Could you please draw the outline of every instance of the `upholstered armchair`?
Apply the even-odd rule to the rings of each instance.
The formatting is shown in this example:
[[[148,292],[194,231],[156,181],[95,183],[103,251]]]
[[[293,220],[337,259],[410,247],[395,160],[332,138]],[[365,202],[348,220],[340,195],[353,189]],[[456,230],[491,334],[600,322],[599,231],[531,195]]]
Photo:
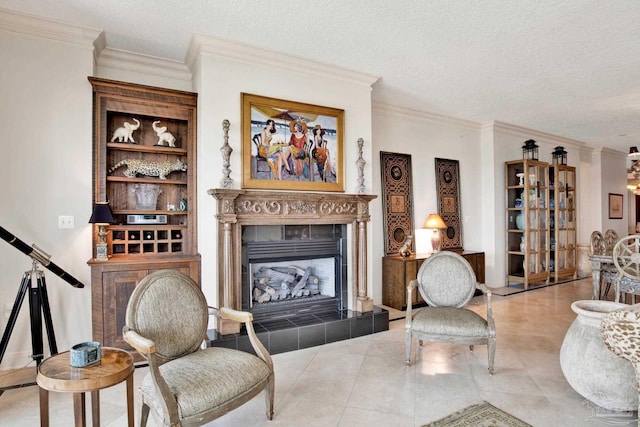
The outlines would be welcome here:
[[[417,338],[421,347],[424,341],[469,345],[471,352],[475,344],[488,346],[488,371],[493,375],[495,355],[496,334],[491,305],[491,294],[485,285],[476,282],[476,277],[470,265],[462,256],[450,251],[440,251],[425,260],[418,273],[416,280],[411,281],[408,287],[405,333],[406,364],[411,365],[411,351],[413,338]],[[465,307],[474,295],[476,287],[486,295],[487,319]],[[412,306],[412,295],[416,287],[428,306],[415,309]]]
[[[126,324],[123,329],[124,339],[148,360],[149,372],[139,389],[142,397],[141,426],[145,426],[151,409],[161,424],[168,426],[192,426],[201,425],[221,416],[250,400],[264,390],[266,394],[267,418],[272,420],[274,399],[274,373],[271,357],[257,338],[252,325],[252,317],[250,313],[223,308],[218,311],[221,316],[244,324],[256,355],[241,351],[224,348],[201,348],[206,335],[209,316],[209,310],[205,298],[198,285],[189,277],[175,270],[160,270],[147,275],[135,288],[127,305]]]

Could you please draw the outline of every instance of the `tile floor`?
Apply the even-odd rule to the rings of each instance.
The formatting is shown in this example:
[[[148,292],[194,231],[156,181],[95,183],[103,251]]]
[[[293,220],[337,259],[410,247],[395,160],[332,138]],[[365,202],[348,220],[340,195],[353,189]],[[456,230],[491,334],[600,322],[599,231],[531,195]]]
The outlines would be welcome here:
[[[569,309],[572,301],[591,298],[591,278],[504,297],[494,296],[493,303],[498,335],[495,375],[489,376],[486,369],[486,347],[479,347],[471,354],[466,346],[427,344],[417,352],[417,363],[408,368],[404,364],[404,324],[402,320],[391,321],[389,331],[311,348],[274,355],[276,374],[276,403],[274,421],[266,421],[263,394],[207,426],[420,426],[482,400],[486,400],[535,426],[582,426],[637,425],[632,419],[635,413],[625,417],[603,416],[604,409],[596,407],[576,393],[564,379],[559,362],[559,351],[564,335],[576,315]],[[0,398],[0,426],[39,426],[37,387],[25,387],[6,391]],[[126,426],[124,385],[118,385],[101,392],[102,426]],[[63,393],[50,393],[52,426],[68,426],[73,424],[71,396]],[[140,384],[147,368],[137,368],[135,382]],[[476,309],[483,311],[483,297],[475,297],[473,304]],[[136,424],[139,417],[139,405],[135,403]],[[156,426],[152,417],[148,425]]]

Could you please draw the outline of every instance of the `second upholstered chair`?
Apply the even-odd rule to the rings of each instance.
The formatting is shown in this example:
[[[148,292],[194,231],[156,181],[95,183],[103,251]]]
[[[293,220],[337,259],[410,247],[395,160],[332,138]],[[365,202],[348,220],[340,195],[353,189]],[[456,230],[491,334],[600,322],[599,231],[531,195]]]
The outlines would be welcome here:
[[[272,420],[274,399],[274,372],[271,358],[254,333],[251,313],[220,308],[220,316],[244,323],[251,343],[257,356],[246,352],[224,348],[209,348],[202,350],[201,345],[206,336],[209,314],[207,303],[198,285],[189,277],[175,270],[160,270],[147,275],[134,289],[127,306],[126,325],[123,329],[124,339],[146,358],[149,364],[149,372],[140,388],[142,404],[141,426],[145,426],[151,409],[162,424],[168,426],[195,426],[205,424],[247,402],[264,390],[266,394],[267,418]]]
[[[469,345],[472,351],[474,345],[488,345],[488,370],[492,374],[494,369],[496,334],[491,305],[491,294],[485,285],[476,282],[476,277],[469,263],[461,256],[453,252],[443,251],[436,253],[425,260],[418,273],[417,279],[412,281],[408,287],[408,296],[406,316],[406,364],[411,365],[411,348],[413,338],[417,338],[421,346],[424,341]],[[465,307],[474,295],[476,288],[482,290],[486,297],[487,319]],[[412,294],[417,287],[427,306],[415,309],[412,308]]]

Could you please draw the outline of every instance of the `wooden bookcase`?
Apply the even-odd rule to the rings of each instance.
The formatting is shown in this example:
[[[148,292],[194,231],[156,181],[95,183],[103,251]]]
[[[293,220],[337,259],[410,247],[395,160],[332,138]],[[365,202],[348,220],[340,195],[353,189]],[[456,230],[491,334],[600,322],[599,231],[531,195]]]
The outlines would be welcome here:
[[[577,221],[576,200],[576,167],[564,165],[551,165],[549,169],[549,199],[550,217],[550,271],[555,281],[565,278],[575,278],[577,274],[577,235],[576,225]]]
[[[109,259],[102,261],[94,258],[89,261],[92,271],[92,293],[93,339],[104,345],[130,349],[120,337],[129,296],[138,282],[152,271],[163,269],[178,269],[198,282],[200,277],[200,257],[197,251],[196,202],[196,128],[197,94],[89,77],[93,89],[94,105],[93,127],[94,131],[94,202],[109,202],[117,223],[108,227],[107,244]],[[173,171],[164,178],[147,174],[126,175],[129,165],[116,166],[122,161],[167,162],[172,164],[178,160],[187,165],[186,169]],[[114,133],[126,122],[141,125],[132,134],[133,140],[114,138]],[[175,139],[172,145],[165,141],[160,146],[158,134],[154,128],[164,127]],[[155,205],[146,198],[138,199],[136,194],[144,188],[158,192]],[[98,237],[94,231],[93,240],[94,252]]]
[[[517,160],[505,162],[506,214],[506,281],[507,287],[512,283],[522,283],[526,290],[531,283],[549,283],[550,275],[549,226],[550,222],[549,203],[549,167],[548,163],[533,160]]]

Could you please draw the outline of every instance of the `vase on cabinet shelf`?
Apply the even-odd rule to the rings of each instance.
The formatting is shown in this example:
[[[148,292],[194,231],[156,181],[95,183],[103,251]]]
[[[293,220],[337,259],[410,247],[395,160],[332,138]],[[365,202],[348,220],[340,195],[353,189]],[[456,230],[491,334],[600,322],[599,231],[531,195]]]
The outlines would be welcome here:
[[[522,212],[520,212],[516,215],[515,220],[517,229],[522,230],[524,230],[524,216]]]
[[[573,389],[585,398],[603,408],[615,411],[632,411],[638,409],[638,392],[636,386],[635,371],[633,365],[627,360],[617,356],[607,348],[600,335],[600,328],[601,322],[605,315],[611,312],[628,306],[627,305],[610,301],[590,300],[581,300],[572,303],[571,308],[577,315],[566,334],[560,350],[560,363],[562,372]]]

